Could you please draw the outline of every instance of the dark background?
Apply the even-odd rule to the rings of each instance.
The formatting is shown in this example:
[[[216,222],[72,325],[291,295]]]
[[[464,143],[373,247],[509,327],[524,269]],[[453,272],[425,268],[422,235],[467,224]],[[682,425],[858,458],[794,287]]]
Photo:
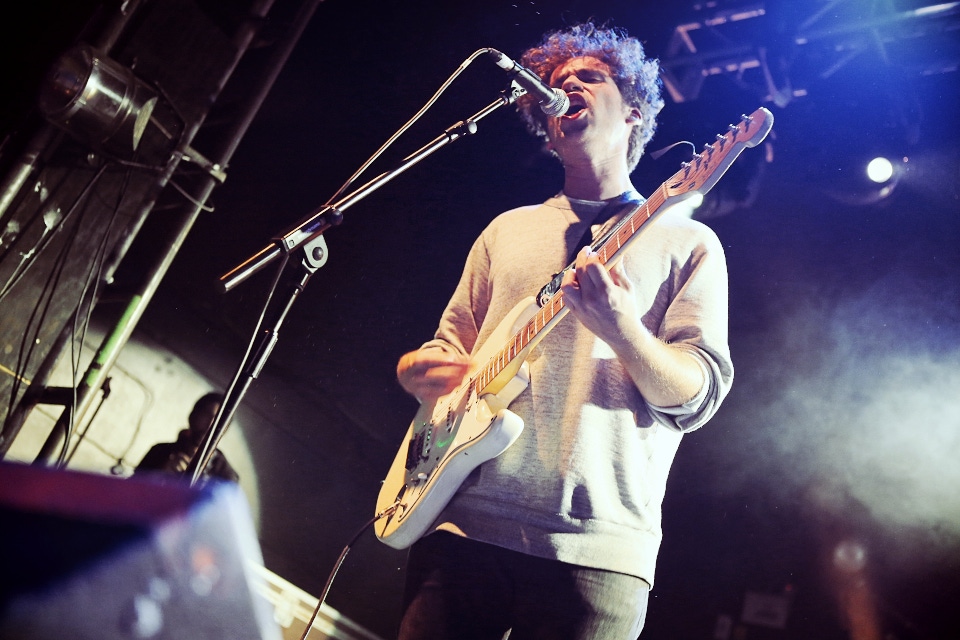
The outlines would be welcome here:
[[[960,291],[957,39],[955,14],[925,30],[905,18],[880,27],[876,16],[898,14],[930,2],[763,2],[764,17],[700,31],[702,50],[763,51],[769,63],[770,83],[754,68],[708,76],[696,100],[668,100],[651,150],[685,139],[699,146],[760,105],[773,110],[776,125],[766,145],[746,152],[701,210],[726,249],[730,273],[730,336],[737,377],[730,396],[710,426],[685,438],[672,472],[664,509],[664,540],[645,638],[709,638],[723,615],[749,638],[853,638],[848,616],[860,611],[890,638],[950,638],[960,631],[953,612],[960,590],[960,500],[957,496],[960,413]],[[282,436],[251,427],[247,435],[260,478],[261,539],[268,568],[317,595],[342,547],[371,515],[378,485],[416,408],[393,379],[396,359],[430,337],[472,241],[493,216],[508,208],[543,200],[560,189],[561,171],[506,107],[480,122],[478,133],[447,147],[347,210],[342,225],[326,233],[331,260],[312,279],[285,322],[263,378],[246,400],[264,423],[281,424]],[[357,167],[413,114],[471,52],[489,46],[516,57],[546,30],[590,17],[615,23],[642,39],[651,55],[667,60],[675,26],[707,16],[688,2],[504,2],[461,3],[329,0],[321,3],[213,195],[214,211],[202,214],[142,322],[143,331],[166,344],[189,344],[188,357],[204,367],[204,348],[239,357],[262,305],[271,268],[223,295],[217,278],[325,202]],[[386,549],[366,533],[332,585],[329,603],[360,624],[389,637],[396,621],[404,553]],[[499,69],[479,58],[365,177],[375,176],[448,127],[492,102],[505,84]],[[860,183],[861,158],[878,151],[909,160],[892,193],[882,199]],[[791,604],[785,629],[769,629],[740,619],[746,592],[780,595]],[[686,152],[677,149],[657,161],[644,157],[633,181],[648,194],[677,169]],[[820,37],[801,44],[793,36],[803,29]],[[713,11],[744,4],[718,2]]]

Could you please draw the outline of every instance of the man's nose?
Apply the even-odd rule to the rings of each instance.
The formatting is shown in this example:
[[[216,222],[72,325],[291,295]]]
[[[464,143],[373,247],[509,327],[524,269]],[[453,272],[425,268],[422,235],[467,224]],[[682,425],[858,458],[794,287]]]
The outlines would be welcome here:
[[[564,91],[568,93],[572,91],[581,91],[583,87],[579,79],[574,76],[568,76],[562,83],[560,88]]]

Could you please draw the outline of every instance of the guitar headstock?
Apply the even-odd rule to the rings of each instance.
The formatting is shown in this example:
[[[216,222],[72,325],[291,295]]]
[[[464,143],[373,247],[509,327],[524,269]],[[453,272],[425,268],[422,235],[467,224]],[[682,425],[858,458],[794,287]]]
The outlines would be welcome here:
[[[773,114],[765,108],[761,107],[748,116],[744,114],[737,125],[728,125],[728,130],[723,134],[718,134],[714,142],[705,144],[702,152],[696,153],[691,161],[683,163],[681,169],[663,184],[667,200],[676,199],[695,193],[704,194],[710,190],[744,149],[758,145],[767,135],[773,126]]]

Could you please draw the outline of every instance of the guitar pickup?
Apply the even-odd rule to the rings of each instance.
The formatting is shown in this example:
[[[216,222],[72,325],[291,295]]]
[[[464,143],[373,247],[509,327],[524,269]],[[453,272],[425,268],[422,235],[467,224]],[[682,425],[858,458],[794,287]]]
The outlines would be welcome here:
[[[405,466],[408,472],[419,465],[420,461],[426,457],[426,451],[429,447],[429,435],[432,430],[428,428],[422,430],[411,437],[408,446]]]

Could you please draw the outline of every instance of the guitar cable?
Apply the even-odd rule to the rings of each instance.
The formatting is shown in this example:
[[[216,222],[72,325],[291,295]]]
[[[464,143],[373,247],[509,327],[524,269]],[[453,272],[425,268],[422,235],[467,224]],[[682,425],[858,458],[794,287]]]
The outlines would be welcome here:
[[[328,595],[334,580],[341,566],[350,550],[362,534],[379,520],[388,516],[393,515],[400,506],[399,497],[396,502],[389,507],[378,513],[361,527],[354,535],[341,552],[331,572],[328,577],[313,613],[305,628],[300,640],[306,640],[309,633],[313,626]]]

